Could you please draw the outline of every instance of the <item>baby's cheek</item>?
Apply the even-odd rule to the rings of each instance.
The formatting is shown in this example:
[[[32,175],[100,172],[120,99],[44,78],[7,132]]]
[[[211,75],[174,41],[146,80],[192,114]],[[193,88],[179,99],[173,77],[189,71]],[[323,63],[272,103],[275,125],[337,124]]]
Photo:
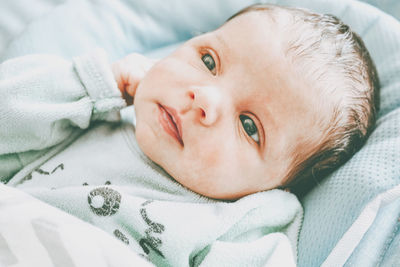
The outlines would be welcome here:
[[[194,169],[200,175],[205,175],[215,178],[222,175],[226,174],[230,164],[232,155],[229,150],[226,150],[224,146],[210,145],[211,146],[202,145],[198,151],[192,151],[189,156],[193,171]]]
[[[210,167],[219,166],[222,160],[221,159],[221,152],[216,149],[211,149],[209,150],[201,151],[200,154],[201,159],[205,167],[209,166]]]
[[[210,167],[219,166],[223,160],[223,152],[215,147],[206,147],[202,149],[201,153],[199,153],[199,157],[204,166],[202,167]]]

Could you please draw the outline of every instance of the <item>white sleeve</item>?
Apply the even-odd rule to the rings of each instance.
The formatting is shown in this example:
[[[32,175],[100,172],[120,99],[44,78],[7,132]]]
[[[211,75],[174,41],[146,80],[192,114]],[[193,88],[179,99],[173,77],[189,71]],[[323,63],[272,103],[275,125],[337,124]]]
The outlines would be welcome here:
[[[97,49],[92,53],[69,61],[55,55],[30,55],[8,60],[0,64],[0,165],[2,169],[0,173],[0,180],[4,180],[4,175],[9,175],[17,169],[22,167],[23,163],[19,162],[17,153],[39,151],[60,143],[77,130],[88,128],[92,120],[120,120],[119,110],[127,105],[122,97],[113,76],[111,68],[104,50]],[[3,169],[8,166],[13,170]]]

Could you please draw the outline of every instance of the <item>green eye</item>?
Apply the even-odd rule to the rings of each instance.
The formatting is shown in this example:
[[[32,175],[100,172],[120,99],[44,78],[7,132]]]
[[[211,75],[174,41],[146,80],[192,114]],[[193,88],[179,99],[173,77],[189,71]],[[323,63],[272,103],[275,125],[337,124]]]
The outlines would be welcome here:
[[[253,120],[249,117],[245,115],[240,115],[239,117],[241,121],[243,127],[245,131],[255,142],[259,143],[259,137],[258,130]]]
[[[202,56],[202,60],[207,68],[215,75],[215,62],[213,58],[210,54],[206,54]]]

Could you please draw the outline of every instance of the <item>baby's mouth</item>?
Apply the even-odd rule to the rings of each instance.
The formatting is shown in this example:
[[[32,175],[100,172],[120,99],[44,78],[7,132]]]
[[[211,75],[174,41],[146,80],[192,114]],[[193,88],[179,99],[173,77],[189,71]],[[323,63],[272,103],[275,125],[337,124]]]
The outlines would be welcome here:
[[[174,138],[183,146],[184,144],[182,138],[182,131],[180,118],[175,109],[165,106],[160,105],[162,104],[158,104],[158,106],[160,111],[159,120],[162,126],[166,132]]]

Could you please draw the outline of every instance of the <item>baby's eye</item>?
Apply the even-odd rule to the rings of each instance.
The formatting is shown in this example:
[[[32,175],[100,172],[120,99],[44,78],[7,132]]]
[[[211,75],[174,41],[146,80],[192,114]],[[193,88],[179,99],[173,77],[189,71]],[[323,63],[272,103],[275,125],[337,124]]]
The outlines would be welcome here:
[[[202,56],[202,58],[201,58],[205,65],[212,73],[214,75],[216,74],[215,65],[216,65],[214,60],[212,56],[211,55],[207,53]]]
[[[242,125],[245,131],[255,142],[259,143],[259,137],[258,130],[253,120],[249,117],[245,115],[240,115],[239,117],[242,123]]]

